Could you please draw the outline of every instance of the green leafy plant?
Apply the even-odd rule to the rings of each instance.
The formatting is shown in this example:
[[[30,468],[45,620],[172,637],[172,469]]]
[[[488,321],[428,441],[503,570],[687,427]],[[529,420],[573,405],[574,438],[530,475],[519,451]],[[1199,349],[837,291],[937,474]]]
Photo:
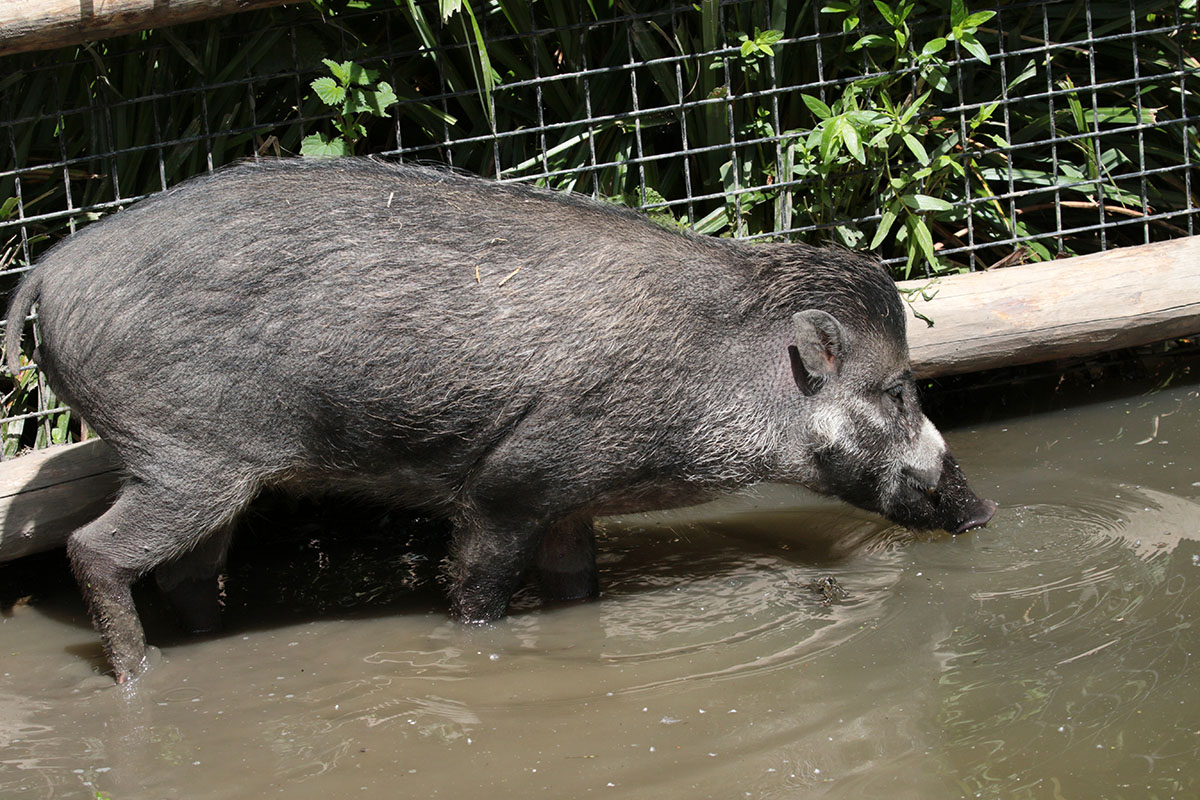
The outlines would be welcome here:
[[[311,87],[321,102],[333,109],[332,123],[337,133],[331,136],[324,133],[311,134],[301,141],[301,154],[305,156],[328,157],[353,155],[358,144],[367,136],[366,120],[373,117],[387,117],[387,110],[399,101],[389,82],[379,80],[379,71],[365,68],[351,61],[339,62],[322,59],[332,75],[319,77],[311,82]]]
[[[819,205],[836,217],[855,218],[854,209],[878,205],[880,218],[871,238],[854,222],[835,224],[832,230],[842,245],[877,250],[892,236],[905,253],[905,277],[921,263],[936,273],[948,269],[935,248],[933,224],[954,217],[956,207],[942,196],[955,180],[960,183],[976,165],[969,155],[972,136],[988,121],[996,106],[985,107],[968,122],[966,149],[961,131],[937,113],[950,86],[947,77],[951,68],[945,57],[948,41],[958,41],[979,62],[988,64],[988,55],[975,37],[979,27],[996,15],[991,11],[967,14],[961,0],[954,0],[949,33],[917,41],[908,22],[917,5],[914,0],[889,3],[877,0],[873,4],[885,24],[886,33],[866,32],[850,45],[850,52],[865,52],[870,64],[867,76],[850,82],[830,104],[808,93],[801,98],[818,123],[808,132],[796,131],[789,145],[795,175],[815,178]],[[843,30],[855,31],[862,21],[857,3],[842,3],[822,9],[827,13],[844,14]],[[1008,84],[1009,91],[1035,74],[1029,68]]]

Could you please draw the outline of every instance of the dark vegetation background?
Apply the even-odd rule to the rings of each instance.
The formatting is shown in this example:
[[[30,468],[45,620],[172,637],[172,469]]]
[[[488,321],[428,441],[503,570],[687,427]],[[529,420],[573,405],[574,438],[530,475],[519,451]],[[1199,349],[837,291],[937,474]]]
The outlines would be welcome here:
[[[1077,1],[986,4],[953,0],[705,1],[671,7],[629,0],[472,0],[317,0],[58,50],[0,58],[0,291],[9,289],[44,249],[81,225],[206,170],[247,157],[358,153],[444,164],[501,180],[529,180],[646,209],[664,225],[688,225],[710,235],[828,241],[879,253],[900,277],[917,277],[1062,257],[1193,233],[1197,221],[1196,166],[1200,159],[1196,2]],[[5,380],[4,454],[86,435],[31,368]]]

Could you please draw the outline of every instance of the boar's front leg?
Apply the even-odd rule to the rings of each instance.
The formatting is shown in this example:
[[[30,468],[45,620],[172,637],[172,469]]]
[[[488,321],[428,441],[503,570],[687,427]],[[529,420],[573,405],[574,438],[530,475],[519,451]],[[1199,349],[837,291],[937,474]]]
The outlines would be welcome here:
[[[228,525],[209,537],[190,552],[154,569],[155,581],[173,608],[181,626],[189,633],[198,634],[214,632],[220,628],[220,595],[219,575],[224,567],[232,533],[232,525]]]
[[[545,596],[555,600],[573,600],[598,596],[599,591],[593,519],[591,513],[583,512],[560,520],[551,526],[540,542],[536,557],[536,564],[539,581]]]
[[[482,623],[497,620],[506,614],[509,601],[517,589],[524,574],[532,564],[537,546],[548,525],[537,520],[472,514],[459,516],[455,523],[451,577],[451,609],[454,617],[465,623]]]
[[[595,596],[598,592],[593,525],[590,515],[577,514],[546,524],[537,520],[504,518],[460,519],[455,530],[454,562],[451,591],[453,616],[465,622],[476,623],[493,621],[504,616],[511,598],[520,585],[522,577],[535,565],[544,592],[552,599],[567,600]]]

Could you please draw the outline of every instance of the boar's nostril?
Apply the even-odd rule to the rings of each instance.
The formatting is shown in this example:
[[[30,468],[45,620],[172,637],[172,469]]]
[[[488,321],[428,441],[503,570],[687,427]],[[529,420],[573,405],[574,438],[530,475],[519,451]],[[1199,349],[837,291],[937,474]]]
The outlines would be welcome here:
[[[993,516],[997,508],[997,504],[990,500],[982,499],[978,503],[972,510],[972,512],[965,521],[959,524],[952,532],[954,534],[961,534],[973,529],[985,526]]]

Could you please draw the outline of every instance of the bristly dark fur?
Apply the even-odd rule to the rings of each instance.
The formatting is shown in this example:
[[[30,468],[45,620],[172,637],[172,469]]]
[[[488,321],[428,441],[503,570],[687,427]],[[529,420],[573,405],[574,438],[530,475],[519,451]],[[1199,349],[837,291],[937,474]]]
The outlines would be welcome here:
[[[987,516],[960,476],[944,492],[954,503],[934,504],[945,446],[921,413],[909,385],[903,309],[894,286],[875,261],[847,252],[794,245],[749,245],[663,229],[639,214],[577,196],[364,159],[259,161],[225,169],[164,192],[83,230],[45,254],[11,303],[7,341],[10,366],[18,356],[21,324],[36,300],[41,324],[40,363],[52,384],[113,448],[130,476],[112,510],[72,535],[68,552],[119,679],[138,673],[145,647],[128,586],[138,575],[167,564],[190,585],[218,568],[233,519],[263,487],[359,494],[444,515],[454,523],[453,606],[461,620],[500,617],[524,572],[534,567],[556,597],[593,594],[597,585],[591,519],[598,514],[679,505],[717,491],[771,479],[840,494],[916,527],[955,526]]]

